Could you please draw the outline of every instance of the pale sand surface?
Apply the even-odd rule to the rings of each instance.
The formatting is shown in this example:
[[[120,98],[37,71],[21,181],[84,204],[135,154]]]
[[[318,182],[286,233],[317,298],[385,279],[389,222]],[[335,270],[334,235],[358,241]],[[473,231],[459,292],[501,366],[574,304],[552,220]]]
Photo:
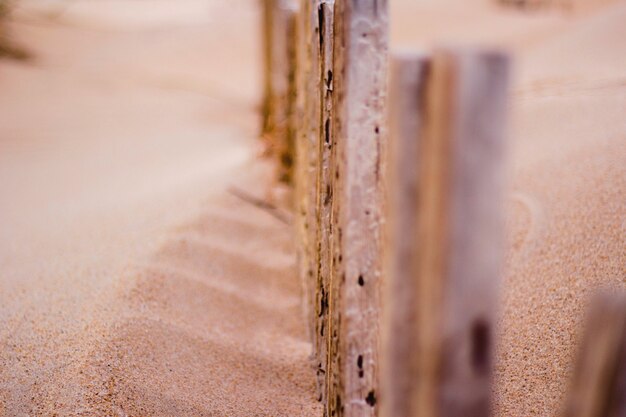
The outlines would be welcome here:
[[[255,106],[259,95],[258,17],[252,0],[208,1],[188,0],[92,1],[31,0],[23,2],[11,27],[16,38],[36,54],[33,63],[0,62],[0,364],[0,415],[116,415],[321,416],[315,397],[294,266],[292,235],[287,224],[228,193],[231,184],[262,197],[269,181],[268,167],[257,161]],[[475,10],[451,0],[443,3],[396,0],[393,4],[393,44],[400,47],[426,45],[433,39],[501,44],[513,47],[516,66],[511,107],[511,170],[508,227],[509,239],[497,364],[496,409],[499,417],[554,416],[558,411],[571,369],[584,311],[591,290],[602,286],[625,287],[626,253],[626,3],[573,16],[556,13],[523,15],[481,7]]]
[[[22,4],[11,27],[16,40],[32,49],[36,59],[33,63],[0,62],[0,75],[0,348],[0,415],[231,416],[309,416],[317,414],[313,375],[308,368],[308,348],[299,311],[300,302],[289,226],[227,192],[232,184],[262,197],[268,180],[268,168],[256,162],[258,78],[257,17],[252,0],[214,2],[171,1],[104,2],[80,1],[63,3],[34,1]]]

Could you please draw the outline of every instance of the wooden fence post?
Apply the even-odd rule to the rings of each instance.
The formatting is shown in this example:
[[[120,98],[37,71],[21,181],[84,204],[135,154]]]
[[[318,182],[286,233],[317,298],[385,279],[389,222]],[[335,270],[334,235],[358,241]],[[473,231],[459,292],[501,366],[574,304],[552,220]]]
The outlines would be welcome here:
[[[415,405],[411,403],[413,386],[420,380],[417,374],[415,352],[418,340],[416,323],[417,317],[416,297],[418,292],[418,265],[416,252],[420,244],[417,240],[418,234],[419,166],[420,145],[423,139],[426,109],[426,91],[430,61],[428,56],[415,53],[395,54],[391,60],[389,98],[389,158],[386,171],[388,182],[387,186],[389,203],[387,214],[388,241],[385,248],[386,278],[384,297],[384,322],[382,331],[383,345],[383,357],[381,373],[382,402],[381,415],[388,417],[408,417],[417,415]]]
[[[328,354],[329,302],[331,265],[332,261],[331,242],[332,231],[331,222],[333,193],[332,186],[332,166],[333,111],[334,33],[334,0],[322,0],[318,7],[319,37],[319,73],[320,78],[319,91],[320,114],[317,145],[318,155],[316,214],[317,218],[316,229],[317,234],[315,243],[316,263],[316,306],[315,313],[316,321],[314,341],[317,365],[317,375],[320,401],[326,402],[326,389]]]
[[[261,0],[261,19],[263,50],[263,92],[261,114],[262,115],[261,132],[261,136],[267,136],[270,131],[270,122],[272,110],[271,108],[272,102],[272,43],[273,39],[272,34],[272,15],[274,0]]]
[[[296,119],[296,32],[297,1],[293,0],[264,0],[263,5],[264,36],[265,42],[264,51],[265,65],[263,109],[263,133],[267,140],[269,152],[277,158],[277,178],[282,182],[291,182],[294,154]]]
[[[309,340],[315,345],[316,281],[316,229],[317,219],[316,215],[317,175],[318,168],[317,149],[321,105],[320,100],[319,49],[318,6],[319,0],[302,0],[298,18],[297,83],[298,95],[297,93],[298,123],[296,137],[294,176],[294,200],[298,266],[298,273],[302,282],[305,318],[309,334]],[[317,365],[316,351],[312,351],[312,357]]]
[[[439,50],[434,53],[427,97],[426,127],[420,144],[419,171],[418,233],[416,237],[417,258],[416,293],[413,301],[416,305],[417,345],[415,350],[417,381],[412,388],[412,403],[417,415],[435,417],[476,417],[490,415],[493,340],[502,248],[502,215],[501,202],[504,177],[503,158],[508,79],[508,58],[500,53],[476,50]]]
[[[296,54],[297,39],[296,32],[296,22],[298,11],[298,3],[294,0],[277,0],[277,6],[273,20],[274,30],[274,44],[276,48],[274,65],[276,69],[272,83],[277,89],[277,104],[273,106],[275,113],[274,130],[273,135],[278,163],[278,172],[277,177],[281,182],[291,183],[292,179],[295,148],[296,118],[296,101],[297,97],[296,76],[297,65]]]
[[[564,417],[626,417],[626,297],[624,293],[610,295],[606,294],[598,297],[592,307],[587,321],[586,330],[565,411]]]
[[[330,310],[327,412],[328,416],[376,416],[378,407],[378,373],[380,294],[382,261],[381,250],[383,218],[382,162],[385,149],[385,109],[388,49],[388,16],[386,0],[344,0],[335,3],[333,93],[335,98],[334,109],[332,147],[333,168],[332,249],[333,254],[331,274],[329,306]]]
[[[507,101],[508,59],[499,53],[477,51],[437,50],[431,61],[420,55],[403,55],[393,60],[391,85],[389,187],[390,198],[389,219],[391,226],[387,257],[388,274],[384,337],[385,343],[383,417],[469,417],[488,416],[491,387],[492,350],[502,241],[501,235],[504,127]]]

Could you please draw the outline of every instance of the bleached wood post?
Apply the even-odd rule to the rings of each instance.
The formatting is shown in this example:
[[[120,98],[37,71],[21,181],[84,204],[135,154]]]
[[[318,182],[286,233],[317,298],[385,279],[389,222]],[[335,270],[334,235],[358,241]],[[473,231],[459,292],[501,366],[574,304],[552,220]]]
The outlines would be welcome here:
[[[623,293],[610,295],[606,294],[596,299],[587,321],[586,331],[581,348],[579,358],[565,412],[565,417],[621,417],[626,416],[626,295]]]
[[[287,183],[291,181],[295,142],[296,98],[297,91],[296,84],[296,20],[298,5],[297,0],[275,0],[271,21],[272,25],[271,75],[272,79],[271,84],[272,91],[271,96],[272,102],[270,106],[271,112],[269,116],[269,131],[271,151],[277,159],[277,179]]]
[[[268,143],[269,153],[277,159],[277,178],[282,182],[291,182],[294,155],[296,120],[296,20],[298,5],[296,0],[264,0],[263,8],[264,20],[266,25],[263,30],[266,41],[265,52],[266,56],[265,95],[263,102],[263,131]]]
[[[415,406],[412,402],[412,390],[418,381],[415,352],[418,340],[416,323],[417,317],[418,265],[416,252],[420,244],[418,240],[419,166],[420,145],[424,134],[426,107],[426,90],[430,61],[428,56],[415,53],[395,54],[391,60],[389,98],[389,157],[386,171],[388,182],[388,242],[386,246],[386,282],[384,296],[383,354],[381,383],[382,393],[381,415],[387,417],[402,417],[417,416]]]
[[[318,7],[319,35],[319,72],[320,78],[319,98],[321,106],[317,147],[318,151],[318,166],[316,211],[317,215],[316,264],[316,321],[314,341],[317,365],[317,376],[321,402],[326,402],[326,377],[328,358],[328,347],[330,275],[332,261],[331,242],[332,230],[331,221],[333,194],[332,185],[332,163],[333,112],[334,32],[334,0],[322,0]]]
[[[294,170],[294,205],[296,213],[296,234],[298,265],[298,271],[302,284],[303,291],[305,319],[309,333],[309,340],[313,343],[315,332],[315,315],[316,261],[315,254],[316,232],[317,158],[317,143],[319,135],[320,101],[319,51],[318,18],[317,10],[319,0],[301,0],[298,19],[297,82],[298,93],[297,97],[298,119],[296,138],[296,160]]]
[[[271,129],[270,124],[272,110],[271,106],[272,102],[272,43],[273,39],[272,34],[272,13],[275,0],[261,0],[261,25],[262,29],[263,57],[263,94],[261,108],[262,121],[261,124],[261,132],[262,136],[268,135]]]
[[[333,93],[335,97],[332,153],[334,160],[332,177],[334,202],[332,211],[333,261],[331,274],[330,325],[327,415],[332,416],[377,416],[379,388],[378,383],[380,294],[382,261],[381,251],[383,218],[382,162],[385,145],[385,108],[388,49],[388,16],[386,0],[344,0],[335,3]]]
[[[508,59],[501,53],[476,50],[439,50],[434,53],[428,85],[426,123],[424,133],[419,145],[419,198],[417,210],[418,228],[415,244],[418,267],[414,277],[416,314],[415,381],[411,388],[411,403],[416,415],[430,417],[468,417],[489,416],[492,372],[492,358],[495,312],[500,276],[502,237],[502,220],[503,156],[508,77]]]

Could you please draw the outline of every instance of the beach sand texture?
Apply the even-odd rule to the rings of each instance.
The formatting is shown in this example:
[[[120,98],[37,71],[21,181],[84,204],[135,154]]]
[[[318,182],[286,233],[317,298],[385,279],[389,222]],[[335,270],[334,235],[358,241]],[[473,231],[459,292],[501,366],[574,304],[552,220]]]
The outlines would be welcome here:
[[[253,0],[141,0],[75,1],[22,0],[9,27],[15,40],[33,52],[33,62],[0,61],[0,358],[0,416],[57,415],[321,416],[308,357],[311,348],[306,338],[289,216],[276,216],[241,199],[233,188],[263,198],[271,180],[271,167],[259,158],[257,106],[260,94],[259,17]],[[515,67],[510,106],[509,191],[506,204],[508,243],[496,366],[495,409],[497,417],[557,416],[566,390],[589,296],[595,288],[626,288],[626,2],[620,2],[579,13],[521,13],[485,6],[480,2],[396,0],[392,2],[392,44],[399,47],[427,46],[435,39],[451,42],[500,44],[512,49]]]

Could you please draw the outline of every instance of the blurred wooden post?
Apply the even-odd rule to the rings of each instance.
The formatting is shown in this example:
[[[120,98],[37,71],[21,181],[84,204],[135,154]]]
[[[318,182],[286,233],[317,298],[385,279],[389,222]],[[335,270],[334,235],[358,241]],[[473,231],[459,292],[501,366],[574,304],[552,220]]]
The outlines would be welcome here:
[[[261,0],[261,19],[263,50],[263,88],[262,107],[261,111],[262,117],[261,133],[263,137],[270,133],[270,115],[272,112],[271,106],[272,102],[272,69],[271,65],[272,61],[272,11],[275,0]]]
[[[389,207],[387,212],[388,222],[388,243],[386,247],[386,279],[384,299],[383,354],[381,384],[383,390],[381,416],[390,417],[402,417],[417,416],[415,406],[411,403],[413,386],[419,381],[417,373],[415,352],[417,344],[416,309],[418,265],[416,252],[419,246],[418,237],[419,166],[420,144],[423,139],[424,119],[426,112],[426,88],[429,72],[429,60],[427,56],[414,53],[395,54],[391,61],[389,97],[389,158],[387,170]]]
[[[586,330],[564,416],[569,417],[626,417],[626,297],[624,293],[610,295],[606,294],[597,298],[593,304],[587,321]]]
[[[294,152],[296,109],[296,28],[297,2],[293,0],[264,0],[263,11],[265,25],[264,30],[264,38],[266,42],[264,50],[266,62],[265,74],[265,96],[263,100],[263,132],[268,142],[269,152],[276,157],[278,169],[277,177],[280,181],[287,182],[291,180]]]
[[[503,157],[508,78],[508,58],[500,53],[476,50],[438,50],[433,56],[427,98],[426,127],[419,145],[419,174],[418,231],[415,242],[418,272],[413,276],[415,289],[413,301],[417,307],[416,316],[415,382],[412,387],[411,403],[416,415],[434,417],[474,417],[490,415],[493,340],[502,248],[502,212],[501,203],[504,173]]]
[[[297,63],[297,100],[298,122],[296,136],[294,178],[294,197],[298,271],[303,288],[304,310],[310,340],[314,345],[316,320],[315,295],[316,283],[316,228],[317,224],[316,209],[317,183],[317,145],[320,132],[320,90],[321,86],[319,68],[318,0],[301,0],[298,18]],[[314,351],[312,357],[317,367],[318,361]]]
[[[278,0],[275,16],[273,20],[275,32],[274,44],[277,48],[275,58],[276,77],[271,84],[278,86],[277,103],[274,107],[276,117],[274,125],[275,130],[273,135],[278,163],[278,172],[277,176],[280,181],[291,183],[295,150],[296,110],[297,89],[296,84],[296,47],[297,43],[296,28],[296,21],[298,10],[298,4],[296,0]]]
[[[385,108],[388,49],[388,16],[386,0],[344,0],[335,3],[333,93],[335,98],[332,143],[333,172],[332,245],[333,259],[330,288],[330,326],[327,412],[328,416],[376,416],[378,412],[378,383],[380,294],[382,261],[381,251],[383,218],[382,162],[385,149]]]
[[[490,360],[494,317],[495,289],[498,285],[498,255],[500,251],[500,188],[507,71],[506,61],[502,56],[478,53],[438,52],[433,65],[425,55],[397,55],[392,62],[390,94],[390,156],[388,168],[390,204],[388,214],[390,236],[387,253],[386,309],[384,335],[384,391],[382,417],[406,417],[420,415],[436,417],[461,416],[488,416],[491,371]]]
[[[319,73],[320,79],[319,90],[320,115],[317,144],[318,156],[316,215],[317,214],[315,251],[316,255],[316,306],[315,313],[316,321],[314,342],[317,364],[317,378],[321,402],[326,402],[326,377],[328,358],[328,321],[331,265],[332,254],[331,249],[331,216],[333,195],[332,184],[332,157],[333,117],[334,28],[334,0],[322,0],[318,7],[319,37]]]

